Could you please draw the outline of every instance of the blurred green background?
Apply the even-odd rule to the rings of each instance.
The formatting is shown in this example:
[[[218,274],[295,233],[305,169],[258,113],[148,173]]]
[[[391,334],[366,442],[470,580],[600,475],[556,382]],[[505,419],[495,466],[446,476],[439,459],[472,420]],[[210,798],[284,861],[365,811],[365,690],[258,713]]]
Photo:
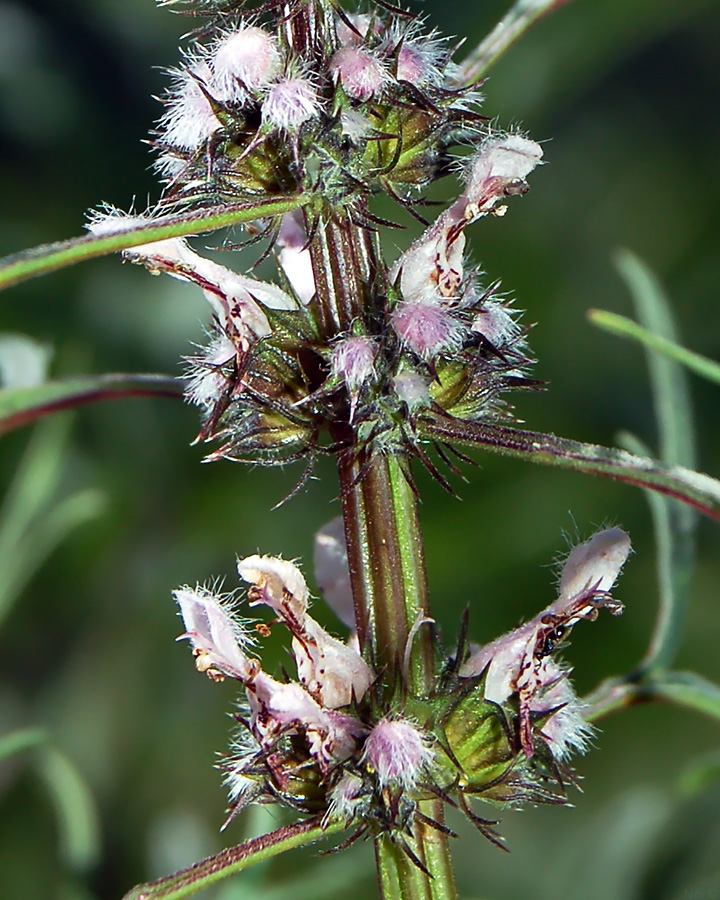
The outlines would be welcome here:
[[[35,746],[0,764],[0,894],[4,898],[118,898],[133,884],[171,871],[279,821],[277,812],[252,811],[219,836],[225,797],[213,762],[227,740],[234,689],[197,676],[186,648],[173,642],[180,629],[170,589],[218,574],[234,585],[234,557],[259,551],[303,559],[310,576],[313,532],[338,512],[332,465],[320,465],[317,481],[277,512],[269,509],[291,489],[300,470],[254,470],[226,463],[202,466],[202,448],[189,446],[198,426],[195,410],[168,400],[125,400],[94,407],[3,438],[0,473],[6,486],[32,453],[34,485],[45,479],[54,504],[81,491],[97,516],[74,531],[25,586],[0,625],[0,734],[42,727],[54,750]],[[720,359],[717,286],[720,276],[720,8],[707,0],[577,0],[540,24],[497,66],[485,88],[487,112],[505,126],[520,124],[545,145],[547,165],[533,175],[531,194],[512,204],[507,218],[473,225],[472,253],[525,309],[547,394],[519,396],[516,411],[532,428],[611,445],[622,427],[656,444],[643,352],[595,330],[585,320],[592,306],[631,314],[629,294],[612,267],[612,252],[621,245],[635,251],[659,274],[672,298],[685,344]],[[125,208],[159,196],[143,140],[160,111],[157,101],[187,21],[140,0],[0,0],[0,254],[81,232],[84,210],[104,200]],[[677,708],[647,706],[608,719],[590,755],[577,761],[584,793],[572,792],[573,809],[550,808],[501,815],[511,854],[503,854],[458,820],[457,871],[465,900],[720,897],[720,780],[700,777],[699,763],[720,762],[718,724]],[[616,592],[627,604],[624,617],[576,630],[569,654],[581,692],[634,666],[646,647],[656,608],[655,556],[647,503],[639,491],[607,482],[479,455],[457,502],[420,474],[433,612],[451,642],[464,606],[471,603],[473,637],[483,642],[537,611],[553,598],[551,560],[565,545],[563,532],[584,537],[603,523],[621,524],[631,533],[636,551]],[[3,295],[2,331],[27,333],[53,347],[55,375],[117,371],[180,372],[178,360],[200,336],[207,311],[197,290],[106,259],[27,283]],[[375,896],[372,854],[368,845],[319,861],[312,852],[284,857],[205,895],[224,900]],[[704,522],[687,626],[677,664],[720,682],[720,529]],[[420,8],[439,29],[477,43],[507,8],[506,0],[429,1]],[[720,475],[718,389],[693,379],[702,471]],[[22,541],[22,559],[41,553],[45,509],[42,505]],[[71,815],[61,826],[54,805],[64,801]],[[413,229],[392,240],[407,244]]]

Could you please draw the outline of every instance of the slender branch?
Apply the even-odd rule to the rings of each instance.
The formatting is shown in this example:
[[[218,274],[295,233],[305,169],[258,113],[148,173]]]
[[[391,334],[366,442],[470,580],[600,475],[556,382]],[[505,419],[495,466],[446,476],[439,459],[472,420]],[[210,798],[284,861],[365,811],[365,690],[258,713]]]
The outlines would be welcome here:
[[[346,826],[340,821],[336,820],[323,827],[320,820],[315,818],[290,825],[223,851],[173,875],[149,883],[138,885],[125,895],[124,900],[180,900],[245,869],[291,849],[303,847],[343,831]]]
[[[693,672],[663,672],[638,681],[638,674],[618,679],[609,679],[602,683],[592,694],[585,698],[588,708],[583,715],[589,722],[594,722],[612,713],[643,703],[653,701],[663,701],[702,713],[716,719],[720,719],[720,687]]]
[[[488,451],[537,463],[593,474],[636,486],[646,488],[679,500],[712,518],[720,520],[720,482],[710,476],[677,466],[666,466],[652,459],[636,456],[623,450],[574,441],[549,434],[530,432],[494,424],[470,422],[436,414],[429,414],[420,422],[424,435],[451,443],[479,446]]]
[[[10,389],[0,392],[0,435],[37,420],[51,413],[66,411],[87,404],[113,399],[155,396],[182,398],[182,388],[178,380],[167,376],[151,374],[106,374],[107,375],[71,378],[43,383],[34,387]]]
[[[286,213],[303,206],[310,201],[311,195],[285,196],[250,204],[229,205],[148,220],[141,224],[110,234],[96,236],[92,235],[47,244],[0,259],[0,290],[37,276],[43,275],[83,261],[115,253],[131,247],[162,240],[195,235]]]
[[[456,77],[457,84],[468,86],[475,84],[484,77],[497,60],[528,30],[542,17],[566,4],[570,0],[518,0],[515,4],[484,40],[464,60]]]

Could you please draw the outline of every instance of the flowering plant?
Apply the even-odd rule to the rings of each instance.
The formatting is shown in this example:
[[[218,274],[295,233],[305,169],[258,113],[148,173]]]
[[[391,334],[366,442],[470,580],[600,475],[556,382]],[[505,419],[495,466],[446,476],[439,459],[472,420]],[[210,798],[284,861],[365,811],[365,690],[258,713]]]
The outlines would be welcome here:
[[[588,748],[595,719],[610,708],[679,689],[670,677],[655,678],[657,652],[631,677],[605,686],[590,700],[579,699],[558,656],[575,624],[623,609],[611,592],[631,549],[622,529],[606,528],[571,550],[561,571],[558,599],[522,626],[480,647],[468,643],[473,620],[465,619],[458,643],[450,647],[435,630],[430,608],[417,506],[419,466],[447,489],[468,445],[641,485],[720,518],[720,483],[677,463],[527,431],[514,420],[508,393],[543,388],[531,375],[528,330],[506,297],[466,257],[466,229],[480,219],[502,217],[544,159],[543,146],[518,130],[505,131],[486,119],[477,87],[493,60],[538,16],[563,2],[521,0],[491,36],[457,64],[453,46],[406,11],[380,2],[357,14],[325,0],[298,1],[247,12],[240,3],[166,3],[203,18],[173,79],[153,142],[164,191],[159,204],[138,216],[107,207],[90,215],[88,237],[19,255],[0,268],[3,285],[88,257],[121,250],[126,260],[199,287],[210,306],[207,344],[188,358],[183,394],[202,414],[198,442],[213,444],[208,459],[281,464],[304,459],[303,487],[318,457],[335,458],[342,515],[317,535],[316,576],[320,589],[351,631],[347,641],[333,636],[310,614],[309,591],[299,566],[284,559],[257,555],[238,560],[238,572],[247,589],[247,606],[212,584],[178,588],[174,593],[198,670],[215,680],[241,683],[235,742],[220,764],[230,795],[228,823],[250,804],[276,804],[298,813],[297,822],[136,891],[134,897],[180,897],[293,846],[343,833],[345,845],[362,837],[373,839],[383,897],[455,897],[445,806],[459,807],[492,843],[504,846],[496,823],[473,809],[473,798],[502,807],[564,802],[574,778],[569,757]],[[277,261],[277,280],[263,281],[200,255],[186,238],[221,228],[240,228]],[[423,223],[424,231],[405,251],[388,260],[377,234],[394,224],[375,208],[379,196]],[[275,625],[289,632],[295,672],[283,678],[265,670],[257,645]],[[6,418],[7,427],[88,398],[88,386],[61,386],[58,401],[37,393]],[[452,171],[463,181],[457,199],[431,221],[423,192]],[[712,688],[700,682],[680,685],[688,697],[716,698]],[[147,384],[130,379],[126,391],[173,390],[166,382]],[[272,622],[251,622],[246,607],[270,607]]]

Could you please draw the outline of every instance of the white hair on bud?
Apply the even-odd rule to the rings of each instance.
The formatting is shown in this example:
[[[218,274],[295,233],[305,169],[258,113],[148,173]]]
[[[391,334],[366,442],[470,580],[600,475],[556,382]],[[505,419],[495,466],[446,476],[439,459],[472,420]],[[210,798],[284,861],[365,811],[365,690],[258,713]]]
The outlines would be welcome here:
[[[297,618],[305,614],[309,601],[309,592],[304,578],[298,567],[290,561],[268,556],[254,555],[237,561],[238,573],[242,579],[258,588],[261,593],[253,595],[253,603],[260,603],[268,605],[278,614],[282,614],[283,608],[286,604]]]
[[[316,90],[309,80],[302,78],[287,78],[270,86],[262,105],[262,121],[282,131],[294,132],[304,123],[318,116],[320,111],[320,105]]]
[[[242,25],[239,29],[225,33],[214,46],[211,58],[211,64],[213,72],[211,87],[217,98],[226,102],[244,103],[250,93],[264,89],[281,75],[282,61],[276,38],[262,28],[255,26]]]

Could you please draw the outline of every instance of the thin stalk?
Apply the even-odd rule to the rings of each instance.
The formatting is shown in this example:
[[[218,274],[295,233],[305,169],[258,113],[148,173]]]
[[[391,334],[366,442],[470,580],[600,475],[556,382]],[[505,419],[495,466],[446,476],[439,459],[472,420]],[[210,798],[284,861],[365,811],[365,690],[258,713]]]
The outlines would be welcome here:
[[[360,316],[371,300],[370,293],[377,269],[375,253],[366,231],[357,227],[347,219],[337,217],[326,211],[316,223],[307,215],[306,227],[313,236],[309,246],[312,262],[317,294],[320,301],[318,305],[321,331],[326,338],[332,338],[349,330],[354,320]]]
[[[144,244],[172,238],[192,236],[287,213],[303,206],[310,201],[311,195],[298,194],[293,196],[280,197],[251,204],[234,204],[152,219],[110,234],[102,235],[88,235],[73,239],[43,245],[0,259],[0,291],[31,278],[46,274],[83,261],[107,255]]]
[[[385,670],[388,684],[396,684],[399,677],[406,679],[412,693],[421,695],[429,691],[433,682],[433,657],[430,631],[419,624],[428,617],[427,580],[416,498],[403,472],[407,462],[401,455],[378,451],[367,461],[347,453],[339,458],[339,469],[348,555],[361,646],[369,645],[376,667]],[[409,669],[404,670],[408,650]]]
[[[136,886],[125,896],[124,900],[180,900],[245,869],[291,849],[303,847],[340,832],[346,827],[341,821],[331,822],[324,827],[319,820],[315,819],[290,825],[223,851],[173,875],[156,881]]]
[[[455,80],[462,86],[469,86],[481,80],[502,55],[541,18],[570,1],[568,0],[517,0],[505,16],[483,41],[468,55],[461,65]]]
[[[359,442],[352,423],[344,420],[331,427],[334,440],[347,446],[337,457],[344,525],[359,641],[382,676],[389,700],[400,698],[406,690],[423,697],[431,690],[435,677],[432,635],[423,622],[428,616],[427,579],[416,497],[409,480],[409,462],[402,451],[376,447],[372,439],[366,444]],[[349,331],[356,319],[367,321],[382,274],[371,232],[327,211],[318,222],[307,219],[321,330],[328,341]],[[455,900],[456,894],[447,836],[417,820],[413,826],[413,836],[378,834],[375,846],[380,890],[383,900]],[[443,813],[434,804],[426,815],[438,821]],[[426,870],[412,862],[411,852]],[[410,854],[402,847],[405,840]]]

